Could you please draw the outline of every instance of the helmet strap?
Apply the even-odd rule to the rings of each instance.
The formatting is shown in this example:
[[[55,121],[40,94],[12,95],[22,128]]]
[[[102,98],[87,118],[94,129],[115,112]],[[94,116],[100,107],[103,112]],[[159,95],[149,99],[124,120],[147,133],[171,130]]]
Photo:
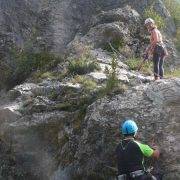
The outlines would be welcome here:
[[[137,132],[135,132],[134,137],[135,138],[137,134]]]
[[[129,134],[128,132],[128,128],[126,128],[126,133]]]

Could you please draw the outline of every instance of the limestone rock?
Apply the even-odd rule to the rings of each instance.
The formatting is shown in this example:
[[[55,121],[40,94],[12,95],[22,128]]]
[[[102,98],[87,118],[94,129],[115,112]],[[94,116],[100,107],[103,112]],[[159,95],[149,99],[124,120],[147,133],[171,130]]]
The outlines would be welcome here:
[[[43,0],[42,1],[38,0],[36,1],[32,0],[28,1],[23,0],[20,4],[18,1],[5,0],[1,0],[1,32],[3,44],[2,48],[8,49],[11,43],[16,44],[20,47],[24,47],[25,42],[30,38],[31,39],[36,50],[41,47],[51,49],[56,52],[62,51],[70,41],[74,39],[75,35],[78,33],[86,33],[94,24],[101,23],[109,21],[115,21],[120,19],[127,22],[132,21],[137,21],[139,17],[138,13],[141,14],[145,8],[152,4],[154,0],[147,0],[149,1],[141,0],[135,0],[122,1],[118,0],[92,1],[93,2],[79,0],[75,2],[72,2],[68,0],[65,2],[56,0],[52,2]],[[174,33],[175,26],[172,23],[172,21],[169,14],[160,0],[157,0],[154,6],[156,10],[161,13],[167,20],[167,29]],[[119,8],[126,7],[128,4],[130,8],[119,9]],[[21,10],[21,16],[18,15],[19,11],[15,10]],[[10,19],[12,21],[6,21],[6,19]],[[138,5],[141,4],[141,7]]]
[[[85,75],[94,79],[99,83],[104,82],[107,78],[104,72],[106,68],[111,68],[111,54],[105,46],[118,40],[120,46],[117,55],[118,64],[117,73],[119,80],[124,81],[130,85],[128,91],[114,96],[108,96],[103,98],[97,97],[93,93],[88,96],[84,92],[81,84],[69,82],[69,77],[63,82],[47,79],[38,84],[27,82],[15,87],[7,93],[8,98],[0,102],[0,136],[5,143],[3,151],[0,147],[0,162],[2,179],[25,180],[45,180],[98,179],[115,180],[115,164],[114,150],[119,140],[117,133],[120,124],[126,118],[133,118],[139,125],[141,140],[147,142],[156,137],[156,143],[161,147],[162,153],[159,166],[166,174],[164,179],[169,180],[179,179],[180,175],[179,158],[179,136],[180,86],[180,79],[160,80],[152,83],[152,77],[146,77],[137,72],[132,71],[123,63],[131,56],[140,55],[145,47],[142,43],[145,30],[139,28],[143,22],[141,16],[146,8],[154,2],[153,0],[91,0],[62,1],[56,0],[0,0],[0,51],[2,62],[1,71],[3,75],[1,79],[2,82],[5,78],[3,73],[13,75],[16,64],[14,58],[23,49],[32,53],[36,53],[45,51],[57,54],[66,52],[78,42],[92,47],[91,53],[97,60],[101,67],[101,71]],[[174,58],[169,64],[178,64],[178,57],[171,39],[175,31],[174,24],[162,1],[158,0],[154,3],[154,8],[165,18],[167,25],[165,32],[166,38],[170,40],[167,44]],[[63,71],[65,66],[57,67],[57,71]],[[6,71],[9,66],[12,71]],[[93,102],[94,98],[99,100]]]
[[[95,49],[91,51],[92,55],[97,59],[98,63],[107,65],[107,66],[110,65],[111,65],[112,60],[112,56],[108,54],[108,53],[101,49]],[[123,57],[123,56],[119,54],[117,58],[116,56],[118,65],[119,69],[120,68],[128,69],[128,66],[121,61],[125,59],[125,57]],[[102,68],[104,69],[103,66]]]
[[[118,95],[110,99],[106,98],[102,99],[91,105],[88,109],[87,115],[85,120],[86,124],[81,138],[78,150],[76,153],[76,157],[78,160],[79,171],[85,175],[90,176],[94,173],[102,177],[105,170],[107,166],[115,167],[115,160],[113,154],[115,147],[119,140],[116,136],[116,131],[118,131],[119,123],[122,123],[124,119],[129,118],[136,120],[139,126],[140,132],[141,140],[147,141],[154,137],[156,142],[161,148],[162,154],[159,164],[168,180],[180,177],[180,171],[177,159],[179,158],[179,125],[180,127],[179,118],[180,79],[175,79],[173,80],[168,80],[158,81],[145,86],[143,85],[130,90],[123,95]],[[82,161],[85,157],[86,161]]]
[[[126,42],[129,40],[128,37],[129,33],[128,29],[123,23],[117,22],[112,22],[114,23],[110,23],[102,24],[98,25],[90,29],[90,30],[80,41],[84,43],[84,44],[91,45],[96,48],[103,47],[109,42],[111,42],[117,40],[124,42]]]
[[[105,82],[103,81],[107,80],[107,78],[106,74],[105,74],[101,72],[93,72],[87,75],[87,76],[91,77],[91,78],[100,83]]]
[[[153,0],[130,0],[124,1],[118,0],[90,1],[92,2],[82,0],[74,1],[69,0],[63,1],[53,0],[55,1],[45,0],[28,0],[30,1],[23,0],[21,1],[1,0],[0,15],[1,16],[0,23],[1,28],[0,31],[1,40],[0,51],[2,60],[1,67],[2,65],[1,72],[4,76],[1,80],[0,84],[1,88],[7,87],[7,80],[11,80],[11,84],[16,85],[17,82],[14,82],[14,74],[16,71],[17,62],[15,61],[18,54],[25,48],[26,52],[37,53],[46,51],[54,54],[64,53],[68,50],[67,45],[73,44],[73,42],[82,42],[86,44],[90,44],[96,47],[103,47],[109,42],[116,40],[123,40],[126,45],[125,50],[121,50],[121,55],[127,57],[141,54],[143,50],[144,46],[141,42],[145,32],[140,28],[142,23],[141,16],[146,8],[153,4]],[[172,52],[170,64],[176,65],[179,64],[179,58],[172,41],[172,36],[175,31],[175,26],[169,13],[162,2],[163,1],[157,0],[154,4],[154,9],[164,17],[166,21],[167,27],[164,33],[167,35],[167,39],[171,44]]]

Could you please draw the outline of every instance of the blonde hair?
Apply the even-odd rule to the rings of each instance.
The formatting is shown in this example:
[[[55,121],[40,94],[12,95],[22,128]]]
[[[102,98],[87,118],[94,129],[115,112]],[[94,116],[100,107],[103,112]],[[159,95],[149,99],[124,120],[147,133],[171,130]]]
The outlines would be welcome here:
[[[152,29],[157,28],[156,24],[155,23],[151,23],[151,27],[149,29],[148,27],[148,32],[151,32]]]

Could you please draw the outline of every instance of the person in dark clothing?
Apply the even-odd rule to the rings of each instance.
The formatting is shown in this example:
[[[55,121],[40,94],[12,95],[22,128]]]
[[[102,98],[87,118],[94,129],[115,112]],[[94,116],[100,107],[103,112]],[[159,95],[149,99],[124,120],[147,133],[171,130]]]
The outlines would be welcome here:
[[[156,179],[155,177],[150,174],[147,174],[145,170],[144,163],[144,157],[153,157],[158,158],[160,153],[157,147],[153,147],[153,149],[147,145],[135,140],[136,135],[138,130],[138,128],[135,122],[131,120],[126,120],[122,126],[122,134],[124,135],[124,139],[119,143],[116,149],[116,153],[118,165],[118,180],[151,180]]]
[[[150,44],[148,48],[146,50],[145,54],[151,55],[151,54],[153,55],[154,73],[154,78],[155,80],[162,79],[164,76],[164,70],[163,66],[165,57],[168,55],[167,49],[166,49],[164,44],[163,41],[161,32],[158,30],[156,25],[155,24],[154,20],[150,18],[149,18],[145,20],[145,25],[147,28],[151,36],[150,37]]]
[[[153,57],[154,71],[155,80],[160,79],[158,78],[163,79],[164,75],[164,70],[163,66],[165,57],[163,56],[161,56],[156,53],[154,53]]]

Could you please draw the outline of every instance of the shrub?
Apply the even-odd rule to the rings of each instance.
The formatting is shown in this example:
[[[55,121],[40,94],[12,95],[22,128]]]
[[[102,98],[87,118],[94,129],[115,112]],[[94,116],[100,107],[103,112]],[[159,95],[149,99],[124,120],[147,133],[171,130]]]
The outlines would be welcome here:
[[[69,61],[69,63],[68,70],[70,74],[77,75],[82,75],[88,73],[89,73],[95,70],[99,70],[100,67],[99,67],[97,63],[93,61],[89,61],[88,59],[77,59]]]
[[[144,17],[145,19],[150,17],[151,18],[155,20],[157,26],[161,29],[163,29],[165,26],[165,19],[164,21],[163,17],[160,16],[153,8],[154,7],[149,7],[151,8],[147,7],[149,8],[145,9],[144,13]]]
[[[40,76],[40,78],[44,79],[48,78],[51,79],[55,79],[55,77],[53,73],[51,72],[44,72],[46,73],[42,73]]]
[[[165,71],[165,76],[168,77],[176,77],[180,78],[180,69],[176,69],[172,71]]]
[[[106,68],[105,71],[105,72],[107,76],[107,80],[105,86],[99,89],[98,92],[98,96],[99,98],[105,96],[105,95],[114,94],[118,94],[124,92],[126,90],[126,86],[123,84],[118,80],[117,71],[117,65],[118,65],[117,61],[114,56],[112,59],[111,65],[111,69]]]
[[[131,70],[137,70],[141,62],[140,59],[136,58],[131,58],[129,59],[125,62],[129,67]]]
[[[12,68],[7,64],[3,61],[1,61],[0,64],[0,74],[1,72],[0,81],[0,89],[7,88],[7,81],[8,83],[13,72],[13,68]]]
[[[166,6],[174,20],[175,23],[177,27],[180,27],[180,1],[174,0],[164,0]]]
[[[48,52],[32,53],[31,53],[24,51],[19,52],[14,49],[11,53],[15,59],[15,68],[13,74],[12,73],[11,83],[15,85],[15,84],[20,83],[24,80],[34,71],[38,70],[42,72],[42,74],[48,70],[54,68],[58,63],[62,61],[62,59],[61,57],[57,57],[54,55]]]
[[[175,44],[178,51],[180,51],[180,28],[178,28],[176,33]]]
[[[118,38],[113,40],[109,43],[106,43],[103,48],[105,50],[109,52],[114,52],[114,49],[118,51],[120,48],[124,47],[125,43],[123,39],[122,38]]]
[[[117,61],[113,56],[111,64],[111,70],[106,69],[106,73],[108,78],[106,84],[106,88],[104,89],[108,92],[114,91],[112,90],[117,87],[118,87],[119,81],[117,75],[117,65],[118,65]]]
[[[175,24],[177,28],[176,36],[175,37],[175,44],[178,51],[180,51],[180,1],[174,0],[164,0],[166,6],[174,20]]]
[[[131,70],[138,70],[138,69],[140,66],[143,60],[142,60],[138,58],[131,58],[127,60],[126,63],[129,67]],[[140,70],[141,72],[147,75],[151,75],[152,73],[152,62],[150,61],[145,61]]]
[[[81,86],[83,86],[85,90],[90,91],[96,89],[97,85],[97,83],[89,78],[84,76],[81,76],[77,75],[77,77],[76,75],[72,81],[72,83],[78,83],[83,85]]]
[[[63,102],[65,103],[59,103],[51,107],[51,110],[55,110],[64,111],[72,111],[73,109],[73,105],[72,104],[68,102]]]
[[[85,46],[85,47],[80,48],[79,45],[76,45],[76,49],[77,47],[78,49],[76,53],[76,57],[70,58],[69,57],[69,61],[68,70],[69,74],[76,75],[82,75],[91,72],[95,70],[100,70],[100,67],[96,61],[96,59],[92,56],[90,52],[90,48]]]

